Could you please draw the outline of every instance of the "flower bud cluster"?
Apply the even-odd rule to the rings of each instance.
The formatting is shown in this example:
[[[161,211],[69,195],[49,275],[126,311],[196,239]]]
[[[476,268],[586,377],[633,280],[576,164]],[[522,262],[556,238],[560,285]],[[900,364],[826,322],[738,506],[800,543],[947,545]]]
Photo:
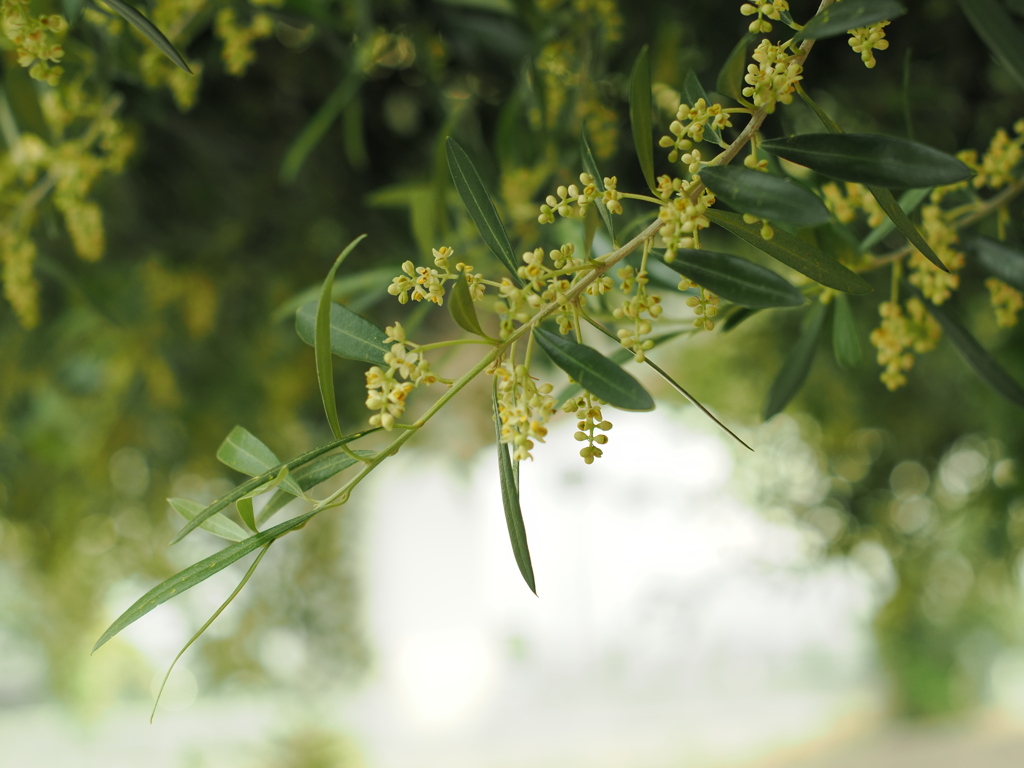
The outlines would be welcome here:
[[[874,55],[874,50],[886,50],[889,46],[889,42],[885,37],[884,28],[889,25],[890,21],[882,21],[865,27],[850,30],[849,44],[853,51],[860,54],[865,67],[872,68],[877,64]]]
[[[384,356],[387,370],[375,365],[366,372],[366,387],[368,394],[365,404],[368,409],[376,412],[368,419],[371,426],[378,426],[390,431],[394,427],[396,419],[404,413],[407,396],[418,386],[435,383],[438,379],[431,371],[428,363],[422,354],[411,350],[418,346],[407,340],[402,326],[398,322],[386,328],[387,340],[391,345],[390,350]]]
[[[605,419],[602,414],[601,401],[594,397],[589,393],[570,399],[562,407],[565,413],[574,413],[578,420],[577,429],[574,435],[575,440],[588,443],[580,451],[580,455],[589,466],[596,459],[602,457],[603,451],[599,446],[608,443],[608,438],[606,434],[600,434],[610,430],[613,426],[611,422]]]
[[[885,369],[879,377],[891,392],[906,383],[906,372],[912,368],[914,361],[914,353],[924,353],[933,349],[941,336],[941,328],[918,298],[911,298],[906,303],[906,314],[898,302],[890,301],[879,304],[879,312],[882,318],[881,325],[871,332],[870,341],[878,349],[877,362]]]
[[[921,290],[923,295],[937,305],[944,303],[959,286],[960,278],[957,272],[964,266],[965,260],[964,254],[954,247],[959,241],[956,229],[947,221],[946,214],[940,206],[935,204],[928,204],[921,208],[921,230],[929,245],[949,271],[943,271],[931,263],[916,247],[909,258],[909,265],[912,270],[908,278],[911,283]]]
[[[975,150],[965,150],[958,154],[958,158],[970,167],[976,173],[971,182],[976,189],[986,188],[996,191],[1019,179],[1021,162],[1024,157],[1024,118],[1014,124],[1015,137],[1011,138],[1005,129],[998,129],[980,161]]]
[[[788,104],[792,102],[796,85],[802,78],[802,64],[799,56],[787,50],[786,44],[776,45],[765,39],[758,45],[753,54],[754,64],[749,65],[744,79],[748,86],[743,88],[742,94],[753,102],[756,107],[764,107],[768,113],[773,113],[778,103]]]
[[[255,59],[255,42],[271,36],[274,30],[274,22],[267,13],[261,12],[253,14],[248,24],[240,23],[237,12],[233,7],[227,6],[220,9],[215,16],[214,25],[214,33],[223,43],[221,56],[228,74],[238,77],[242,76]]]
[[[990,294],[990,300],[995,312],[997,324],[1001,327],[1012,327],[1017,325],[1018,320],[1017,316],[1024,307],[1024,294],[995,277],[986,278],[985,284]]]
[[[511,446],[513,460],[520,461],[532,459],[531,452],[536,442],[543,442],[548,432],[546,425],[557,407],[555,399],[551,394],[553,387],[549,382],[538,386],[530,375],[526,365],[507,360],[490,371],[497,379],[500,442]]]
[[[664,258],[666,262],[674,261],[676,251],[681,248],[700,248],[699,231],[710,227],[710,222],[705,214],[715,201],[714,195],[706,189],[701,192],[696,201],[692,201],[684,186],[673,198],[665,202],[659,210],[659,218],[663,223],[658,233],[664,244],[665,249]]]
[[[432,249],[435,268],[415,266],[412,261],[405,261],[401,267],[403,274],[393,279],[392,284],[388,286],[388,293],[398,298],[399,303],[406,304],[409,300],[418,301],[426,300],[439,305],[443,304],[445,293],[445,282],[459,278],[460,273],[465,275],[472,300],[477,301],[483,297],[486,287],[482,274],[473,274],[471,265],[460,262],[456,264],[453,271],[450,262],[454,250],[446,245],[438,249]]]
[[[757,14],[757,18],[748,25],[749,33],[768,33],[773,29],[769,19],[777,21],[781,20],[781,13],[789,10],[788,0],[753,0],[753,2],[745,2],[740,9],[741,15],[748,16]]]
[[[2,228],[0,232],[0,277],[2,281],[4,298],[9,302],[20,324],[26,328],[33,328],[39,323],[39,284],[35,277],[33,268],[37,253],[36,244],[23,233],[19,233],[12,228]]]
[[[848,224],[853,222],[859,213],[863,213],[867,218],[868,227],[876,227],[887,219],[886,215],[874,197],[863,185],[844,181],[844,190],[840,188],[835,182],[828,182],[822,186],[821,191],[824,197],[825,205],[841,223]]]
[[[0,21],[4,34],[14,44],[17,63],[22,67],[29,68],[29,76],[53,86],[58,85],[64,68],[55,65],[64,57],[64,50],[57,40],[67,29],[67,21],[61,15],[48,15],[32,16],[29,12],[29,0],[3,0],[0,4]]]
[[[733,124],[721,104],[708,105],[702,97],[692,107],[686,104],[680,104],[676,112],[676,119],[669,124],[669,135],[662,136],[659,141],[659,146],[671,149],[668,156],[669,162],[675,162],[681,158],[689,166],[693,161],[688,159],[686,154],[697,143],[703,141],[705,131],[708,125],[719,131]],[[690,173],[695,173],[696,169],[691,169]]]
[[[648,274],[643,269],[636,271],[629,265],[619,268],[617,274],[621,281],[621,289],[627,295],[623,304],[613,310],[613,316],[618,320],[632,320],[632,327],[618,329],[617,335],[622,345],[633,351],[636,362],[642,363],[645,359],[645,351],[651,349],[654,344],[653,340],[642,338],[651,332],[652,322],[658,319],[662,313],[661,300],[659,296],[647,294],[646,287],[649,280]]]
[[[544,224],[555,223],[555,213],[564,218],[581,218],[586,214],[587,206],[599,200],[603,202],[607,209],[614,214],[622,214],[621,199],[622,195],[617,189],[617,177],[607,177],[603,179],[605,191],[599,190],[593,177],[587,173],[581,173],[579,177],[582,187],[572,184],[567,187],[563,185],[556,188],[556,195],[548,195],[540,208],[539,223]]]

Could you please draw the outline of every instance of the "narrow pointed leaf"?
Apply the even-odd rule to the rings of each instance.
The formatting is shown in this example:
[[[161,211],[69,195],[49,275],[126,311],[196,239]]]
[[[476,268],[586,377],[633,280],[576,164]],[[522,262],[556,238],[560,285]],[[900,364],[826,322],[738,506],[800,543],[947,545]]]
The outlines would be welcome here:
[[[654,409],[654,401],[638,381],[619,366],[592,348],[541,328],[535,328],[532,336],[554,363],[585,389],[600,399],[615,407],[625,410],[645,411]]]
[[[812,192],[794,181],[743,167],[727,166],[707,166],[700,171],[700,178],[716,197],[738,212],[751,214],[763,219],[788,223],[801,227],[809,227],[828,222],[831,217],[823,202]]]
[[[651,76],[648,45],[643,45],[634,63],[630,79],[629,105],[630,123],[637,157],[646,182],[652,190],[656,190],[653,156],[653,137],[652,112]]]
[[[782,411],[802,386],[808,375],[816,351],[824,320],[826,307],[818,301],[809,311],[802,328],[800,337],[788,355],[771,387],[763,416],[765,421]]]
[[[292,471],[341,446],[380,429],[378,427],[335,440],[299,456],[282,465],[274,467],[238,486],[206,507],[178,532],[172,540],[172,544],[178,542],[208,519],[242,497],[250,493],[279,476],[283,467]]]
[[[775,272],[737,256],[700,249],[678,249],[674,260],[667,266],[715,294],[731,302],[745,306],[758,308],[798,306],[806,302],[803,294]]]
[[[294,183],[304,163],[345,109],[357,95],[365,77],[363,68],[355,67],[349,71],[306,124],[286,152],[279,173],[280,180],[286,184]]]
[[[449,137],[446,141],[446,153],[449,167],[454,184],[461,198],[485,243],[511,274],[514,281],[522,286],[523,282],[517,273],[518,261],[507,234],[484,184],[474,164],[463,148],[453,139]]]
[[[208,518],[200,527],[224,539],[235,542],[244,540],[248,534],[234,522],[222,514],[218,513]],[[187,520],[191,520],[205,509],[205,505],[188,499],[180,498],[169,498],[168,502],[179,514]]]
[[[853,29],[867,26],[881,21],[894,19],[906,13],[906,8],[900,3],[893,0],[844,0],[843,2],[833,4],[816,14],[795,37],[797,42],[807,38],[812,39],[821,39],[844,34]]]
[[[710,100],[702,85],[694,72],[691,70],[687,75],[684,82],[683,95],[687,104],[693,106],[699,99],[704,99],[705,103],[710,105]],[[720,133],[709,124],[705,129],[704,133],[705,137],[716,143],[721,143],[722,139]]]
[[[192,565],[164,581],[145,594],[117,618],[103,634],[93,648],[94,652],[114,636],[161,604],[201,583],[246,555],[305,523],[320,511],[312,510],[230,546]]]
[[[716,88],[722,94],[730,97],[740,103],[746,103],[746,99],[742,95],[742,91],[747,64],[748,52],[753,36],[748,32],[737,42],[720,71],[717,79]]]
[[[321,457],[295,470],[292,476],[304,492],[328,480],[357,463],[356,459],[345,453],[338,453]],[[263,524],[295,498],[293,495],[283,490],[278,490],[260,511],[256,519],[258,526]],[[363,458],[370,458],[375,454],[371,451],[357,450],[353,452]]]
[[[720,327],[725,331],[730,331],[737,327],[760,311],[761,310],[742,307],[738,307],[735,311],[729,313],[722,322]]]
[[[499,474],[503,505],[507,527],[516,563],[524,580],[531,590],[536,595],[535,579],[519,499],[518,468],[513,469],[513,463],[510,458],[509,447],[501,442],[501,423],[499,412],[497,394],[497,381],[495,379],[492,397],[498,454]]]
[[[338,418],[333,375],[331,309],[333,303],[331,299],[335,276],[338,269],[352,251],[367,236],[363,234],[351,241],[336,259],[323,283],[317,306],[314,333],[315,360],[318,384],[328,423],[335,438],[341,438],[342,432]]]
[[[928,311],[940,325],[946,338],[950,341],[972,369],[993,389],[1015,405],[1024,408],[1024,389],[980,344],[945,307],[936,306],[922,296],[916,288],[904,283],[904,288],[920,299]]]
[[[217,459],[227,466],[246,475],[255,476],[264,474],[274,468],[279,468],[282,464],[275,454],[263,443],[250,432],[241,426],[235,426],[219,447],[216,455]],[[297,495],[301,495],[301,490],[296,483],[285,475],[280,480],[289,491]]]
[[[861,364],[863,357],[856,326],[851,308],[845,294],[834,294],[833,299],[833,348],[835,359],[840,367],[846,369],[856,368]]]
[[[236,501],[236,506],[239,516],[248,528],[254,532],[258,532],[255,520],[255,516],[252,498],[251,496],[244,496]]]
[[[776,156],[809,168],[830,178],[888,188],[917,188],[946,185],[965,180],[973,175],[971,169],[955,157],[923,144],[905,139],[877,134],[825,133],[810,133],[762,142],[761,147]]]
[[[580,139],[581,151],[581,159],[583,170],[593,178],[595,185],[599,191],[604,192],[605,188],[602,177],[595,160],[583,129],[581,129]],[[613,245],[617,245],[613,215],[603,203],[599,202],[594,205],[601,217]]]
[[[848,293],[859,294],[871,292],[872,288],[862,277],[851,271],[837,261],[806,242],[777,228],[771,241],[762,239],[759,226],[745,224],[741,215],[710,209],[705,214],[711,221],[784,264],[825,286]]]
[[[449,311],[452,318],[460,327],[469,332],[482,337],[488,338],[480,325],[474,304],[471,297],[470,291],[465,273],[460,272],[459,276],[452,284],[449,295]]]
[[[1003,8],[997,0],[959,0],[959,4],[966,17],[998,61],[1006,68],[1017,83],[1024,88],[1024,38],[1017,24]]]
[[[976,254],[983,267],[995,276],[1018,289],[1024,291],[1024,253],[999,242],[983,237],[979,237],[970,241],[969,245]]]
[[[147,18],[140,11],[120,0],[103,0],[103,2],[127,21],[152,43],[174,63],[189,74],[193,74],[184,59],[162,32]]]
[[[931,188],[906,190],[897,201],[900,208],[908,217],[931,193]],[[873,229],[860,244],[860,250],[864,252],[868,251],[883,240],[886,236],[894,230],[895,224],[891,218],[887,219]]]
[[[384,365],[384,355],[390,351],[385,332],[364,318],[342,305],[331,302],[330,307],[330,344],[332,353],[342,358],[355,360],[377,365]],[[296,331],[303,342],[315,348],[315,335],[317,302],[311,302],[300,307],[296,314]]]

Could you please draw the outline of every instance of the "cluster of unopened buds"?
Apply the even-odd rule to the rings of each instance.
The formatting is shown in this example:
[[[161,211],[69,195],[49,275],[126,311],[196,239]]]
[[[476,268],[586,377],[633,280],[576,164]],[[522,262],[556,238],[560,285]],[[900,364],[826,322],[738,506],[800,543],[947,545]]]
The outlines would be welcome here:
[[[3,0],[1,11],[3,32],[15,46],[18,66],[29,68],[29,74],[34,79],[46,82],[50,85],[57,85],[63,72],[63,68],[55,65],[63,59],[64,49],[56,40],[57,36],[63,34],[67,29],[67,22],[62,16],[54,14],[33,17],[29,12],[29,2],[25,0]]]
[[[536,442],[543,442],[547,434],[547,424],[557,407],[556,400],[552,395],[553,387],[550,383],[536,384],[525,364],[515,364],[510,360],[503,364],[495,366],[491,372],[497,378],[497,393],[500,442],[511,446],[513,460],[520,461],[532,459],[531,452]]]
[[[883,323],[871,333],[870,340],[877,349],[877,363],[885,368],[880,378],[889,390],[894,390],[906,383],[906,372],[914,365],[914,353],[923,353],[934,349],[941,335],[941,328],[928,312],[923,303],[918,298],[910,298],[906,303],[906,313],[896,301],[884,302],[878,306]]]
[[[401,323],[386,328],[387,340],[391,345],[390,349],[384,356],[384,362],[388,367],[373,366],[366,372],[366,386],[368,394],[365,404],[368,409],[375,412],[368,421],[373,426],[391,430],[404,412],[407,397],[416,386],[435,383],[439,380],[431,371],[428,363],[421,353],[413,351],[417,345],[408,341]]]
[[[748,28],[750,33],[768,33],[773,29],[769,19],[777,21],[781,20],[781,13],[789,11],[788,0],[753,0],[753,3],[749,2],[742,4],[739,11],[745,16],[758,15],[750,24]]]

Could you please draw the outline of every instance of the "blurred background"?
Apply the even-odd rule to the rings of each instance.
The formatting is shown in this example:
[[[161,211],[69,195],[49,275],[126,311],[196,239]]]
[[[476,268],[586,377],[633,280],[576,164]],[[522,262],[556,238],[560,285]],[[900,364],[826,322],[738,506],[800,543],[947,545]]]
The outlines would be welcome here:
[[[656,97],[696,72],[708,90],[749,21],[735,3],[617,2],[613,0],[290,0],[268,3],[155,0],[145,10],[186,55],[196,76],[187,76],[101,6],[32,4],[74,17],[60,87],[32,82],[6,45],[1,113],[6,302],[0,304],[0,762],[5,766],[583,766],[992,766],[1017,765],[1024,750],[1024,668],[1020,555],[1024,542],[1024,416],[986,387],[946,343],[918,360],[905,389],[887,393],[867,341],[890,277],[873,274],[876,293],[852,302],[865,354],[860,368],[842,371],[823,348],[801,393],[785,413],[763,424],[759,417],[769,386],[798,334],[799,312],[761,313],[739,326],[659,348],[653,357],[756,449],[743,451],[655,380],[643,379],[660,400],[654,414],[615,414],[605,459],[584,467],[564,417],[522,472],[523,504],[540,598],[522,584],[508,545],[495,466],[488,392],[470,389],[339,508],[273,548],[249,586],[176,667],[152,727],[147,714],[168,663],[246,572],[243,562],[157,610],[90,657],[102,629],[148,588],[219,547],[206,533],[167,547],[180,523],[165,498],[215,499],[240,480],[213,456],[224,435],[241,423],[284,458],[328,440],[311,351],[294,334],[294,308],[311,298],[336,255],[358,233],[370,235],[345,265],[334,296],[383,326],[399,318],[417,341],[453,333],[447,313],[399,306],[385,289],[406,258],[422,265],[442,243],[479,266],[491,263],[448,180],[442,140],[452,134],[478,159],[518,248],[577,238],[578,232],[536,226],[538,201],[579,172],[578,135],[584,123],[601,170],[632,190],[644,186],[631,147],[626,105],[628,70],[641,45],[650,43]],[[986,147],[993,133],[1024,116],[1022,93],[965,22],[955,0],[920,0],[887,29],[891,46],[868,71],[840,37],[815,46],[804,86],[847,129],[907,135],[946,151]],[[1024,378],[1021,330],[997,328],[982,287],[984,273],[969,262],[955,306],[977,337],[1019,381]],[[338,399],[346,431],[365,424],[363,365],[336,361]],[[768,131],[814,130],[813,118],[797,105],[770,118]],[[1021,244],[1021,202],[1001,224],[1008,242]],[[26,242],[34,249],[26,272],[11,267]],[[792,3],[795,18],[810,17],[816,3]]]

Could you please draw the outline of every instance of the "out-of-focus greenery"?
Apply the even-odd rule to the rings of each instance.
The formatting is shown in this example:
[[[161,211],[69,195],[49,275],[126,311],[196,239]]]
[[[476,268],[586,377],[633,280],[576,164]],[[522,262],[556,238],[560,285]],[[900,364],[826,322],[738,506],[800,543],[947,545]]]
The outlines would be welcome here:
[[[325,440],[311,355],[291,329],[293,298],[317,283],[343,245],[362,231],[370,234],[338,282],[355,309],[390,323],[398,311],[385,292],[389,271],[443,243],[484,259],[470,222],[455,210],[442,144],[450,134],[496,164],[485,169],[517,237],[543,243],[535,208],[545,193],[579,174],[578,135],[583,121],[603,171],[643,187],[629,137],[626,97],[628,68],[641,44],[651,44],[653,81],[678,90],[691,69],[708,85],[748,23],[734,3],[563,1],[338,2],[294,0],[268,5],[158,0],[149,13],[201,74],[189,82],[125,26],[91,8],[72,23],[59,93],[79,92],[116,107],[120,141],[135,142],[122,173],[102,173],[87,199],[102,209],[105,254],[88,264],[61,218],[67,214],[46,196],[16,223],[37,248],[38,320],[0,305],[0,647],[39,648],[49,668],[48,687],[87,705],[98,697],[86,684],[87,650],[108,619],[104,599],[122,579],[157,581],[181,566],[165,545],[177,523],[163,500],[170,495],[215,498],[229,474],[212,459],[217,445],[234,424],[244,424],[283,456]],[[980,384],[950,348],[918,360],[907,389],[888,394],[869,355],[855,371],[841,371],[823,351],[797,404],[822,426],[816,438],[832,482],[827,498],[800,506],[801,518],[821,529],[833,553],[892,562],[895,589],[875,626],[897,713],[924,715],[961,709],[983,698],[987,665],[1003,643],[1019,641],[1018,556],[1024,546],[1024,506],[1018,458],[1024,454],[1024,416]],[[841,39],[814,48],[805,88],[847,128],[906,135],[908,114],[915,139],[950,152],[987,145],[994,131],[1024,116],[1022,92],[971,31],[954,0],[927,0],[888,29],[892,47],[867,71]],[[317,520],[325,535],[294,538],[271,583],[249,592],[235,637],[206,639],[196,650],[214,680],[260,679],[259,633],[282,625],[302,631],[335,675],[360,670],[369,658],[358,629],[359,600],[350,550],[357,523],[348,512]],[[659,350],[658,360],[720,413],[734,420],[753,422],[774,374],[797,335],[796,323],[780,312],[695,344]],[[46,132],[48,87],[34,83],[5,49],[5,157],[17,154],[19,133]],[[1022,333],[996,327],[980,286],[984,275],[967,266],[959,311],[1010,372],[1024,379]],[[342,420],[354,427],[365,420],[361,366],[337,365]],[[864,347],[888,278],[874,277],[879,296],[853,302]],[[779,131],[815,120],[798,105],[773,117]],[[273,22],[245,64],[246,29],[259,32],[261,13]],[[5,188],[4,220],[36,186]],[[1011,242],[1024,239],[1019,199],[1005,223]],[[131,692],[146,689],[149,674],[124,682]],[[795,16],[809,16],[815,4],[793,4]]]

